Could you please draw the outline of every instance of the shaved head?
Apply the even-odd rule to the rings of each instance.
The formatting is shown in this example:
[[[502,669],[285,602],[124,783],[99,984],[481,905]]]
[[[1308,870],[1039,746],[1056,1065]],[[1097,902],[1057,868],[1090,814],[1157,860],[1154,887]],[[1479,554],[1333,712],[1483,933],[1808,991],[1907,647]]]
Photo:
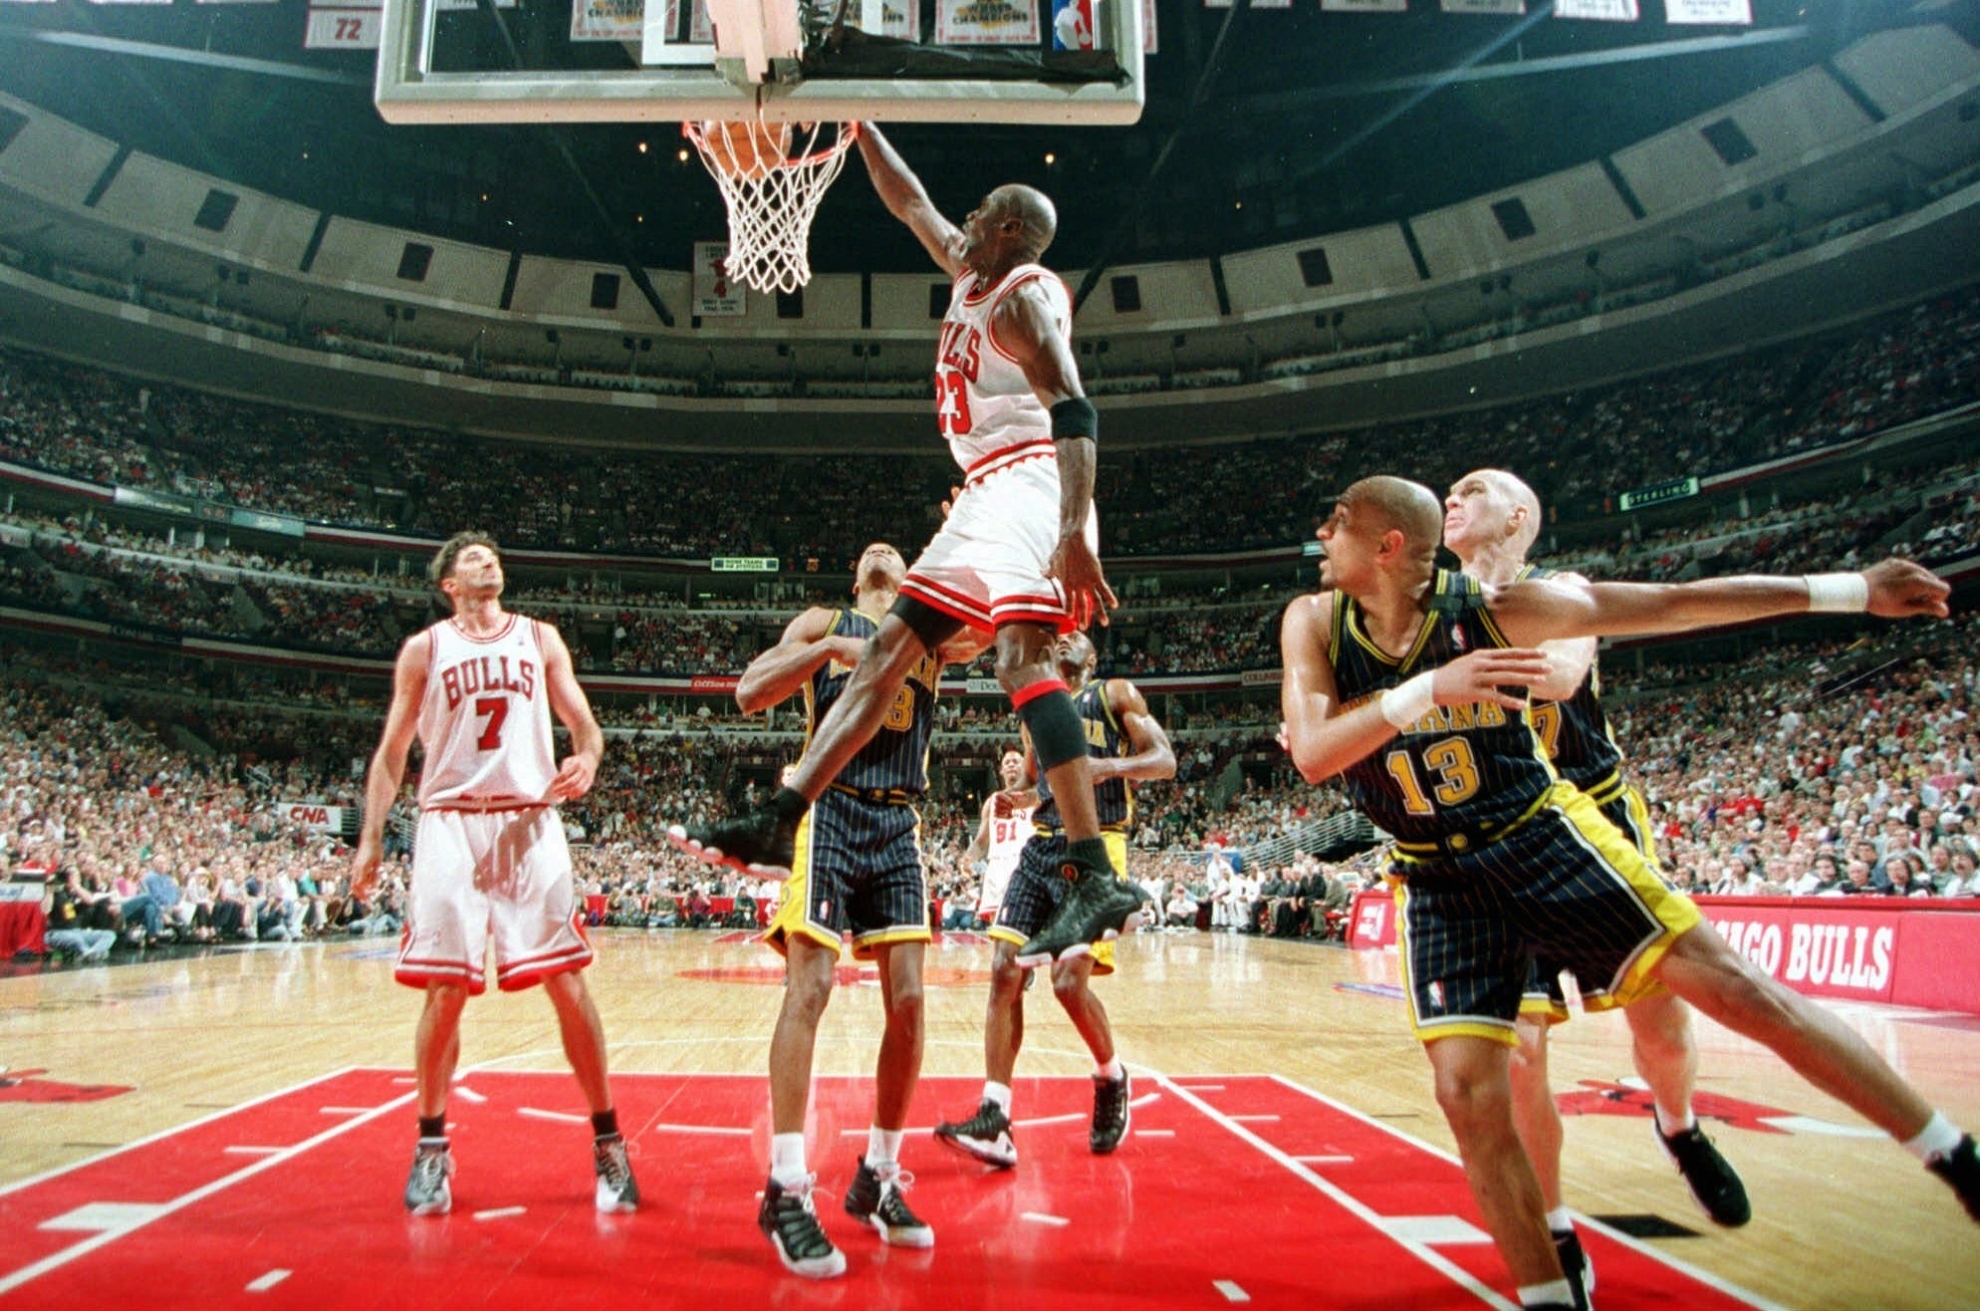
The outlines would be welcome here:
[[[1517,476],[1504,470],[1490,469],[1479,471],[1477,475],[1493,487],[1508,503],[1514,511],[1525,511],[1511,540],[1521,554],[1525,554],[1538,538],[1541,527],[1542,510],[1538,496],[1527,483]]]
[[[1024,184],[1006,184],[993,191],[989,199],[998,209],[999,216],[1015,218],[1022,224],[1023,234],[1020,245],[1029,260],[1036,260],[1050,246],[1056,234],[1057,218],[1055,205],[1044,193]]]
[[[1437,497],[1426,487],[1413,481],[1386,475],[1376,475],[1357,481],[1339,496],[1338,503],[1359,512],[1373,512],[1383,529],[1401,532],[1412,556],[1431,561],[1441,541],[1442,529],[1442,510]]]

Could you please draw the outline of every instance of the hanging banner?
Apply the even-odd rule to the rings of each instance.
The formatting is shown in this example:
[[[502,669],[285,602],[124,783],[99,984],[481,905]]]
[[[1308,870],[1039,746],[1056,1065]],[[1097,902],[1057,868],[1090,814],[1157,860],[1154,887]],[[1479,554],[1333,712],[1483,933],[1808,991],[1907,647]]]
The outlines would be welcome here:
[[[727,242],[695,242],[693,253],[693,269],[694,315],[704,317],[740,316],[746,314],[746,292],[743,284],[730,278],[726,269]]]
[[[1670,24],[1735,25],[1750,26],[1753,21],[1750,0],[1666,0],[1666,21]]]
[[[576,0],[572,7],[570,40],[574,42],[597,41],[641,41],[644,35],[644,0]]]
[[[1143,18],[1143,43],[1145,56],[1159,53],[1156,0],[1142,0]]]
[[[1524,0],[1441,0],[1441,9],[1447,13],[1477,14],[1500,16],[1523,16],[1526,11]]]
[[[1041,40],[1037,0],[937,0],[936,44],[965,45],[1036,44]]]
[[[1633,22],[1640,18],[1638,0],[1557,0],[1553,11],[1555,18],[1621,22]]]
[[[1328,12],[1374,12],[1397,13],[1406,12],[1408,0],[1321,0],[1321,10]]]

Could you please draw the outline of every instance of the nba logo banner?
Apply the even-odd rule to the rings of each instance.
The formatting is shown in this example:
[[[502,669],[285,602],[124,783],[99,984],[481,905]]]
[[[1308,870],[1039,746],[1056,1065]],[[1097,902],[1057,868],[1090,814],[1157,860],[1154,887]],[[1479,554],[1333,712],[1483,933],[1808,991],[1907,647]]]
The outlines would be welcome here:
[[[1094,49],[1095,31],[1096,7],[1102,0],[1054,0],[1052,27],[1053,35],[1053,49],[1057,51]]]

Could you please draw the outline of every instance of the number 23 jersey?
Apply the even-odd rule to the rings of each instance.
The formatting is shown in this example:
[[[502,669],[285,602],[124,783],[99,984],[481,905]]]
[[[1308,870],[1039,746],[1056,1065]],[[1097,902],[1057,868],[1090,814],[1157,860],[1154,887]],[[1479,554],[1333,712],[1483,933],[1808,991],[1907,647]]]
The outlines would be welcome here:
[[[1434,706],[1427,715],[1345,771],[1342,779],[1353,801],[1373,822],[1400,841],[1418,843],[1506,826],[1523,817],[1557,779],[1525,711],[1482,702],[1455,706]],[[1480,647],[1504,648],[1508,645],[1491,620],[1475,578],[1438,569],[1423,624],[1408,652],[1399,659],[1384,652],[1365,631],[1359,605],[1335,592],[1329,650],[1343,712],[1418,674],[1444,665]]]
[[[1051,452],[1051,419],[1019,365],[995,332],[994,317],[998,306],[1019,287],[1035,284],[1043,293],[1061,334],[1070,340],[1072,314],[1071,299],[1062,279],[1039,264],[1019,264],[995,284],[985,285],[967,269],[957,278],[941,329],[935,374],[937,423],[959,465],[968,473],[994,454],[1034,442],[1044,443],[1041,453]]]
[[[429,656],[426,686],[417,730],[425,753],[418,795],[422,809],[487,810],[546,804],[556,772],[542,643],[537,620],[509,613],[504,628],[485,638],[470,637],[452,618],[428,628]]]

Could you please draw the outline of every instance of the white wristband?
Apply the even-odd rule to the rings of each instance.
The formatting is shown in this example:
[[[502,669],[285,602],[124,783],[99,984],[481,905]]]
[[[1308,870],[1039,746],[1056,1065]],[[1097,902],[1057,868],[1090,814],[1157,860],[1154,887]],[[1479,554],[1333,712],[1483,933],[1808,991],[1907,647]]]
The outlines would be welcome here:
[[[1432,711],[1435,705],[1432,687],[1434,672],[1424,672],[1381,694],[1379,702],[1380,710],[1385,720],[1399,731],[1406,731]]]
[[[1869,596],[1868,580],[1859,571],[1805,575],[1804,580],[1808,589],[1808,608],[1810,612],[1841,613],[1862,613],[1868,610]]]

